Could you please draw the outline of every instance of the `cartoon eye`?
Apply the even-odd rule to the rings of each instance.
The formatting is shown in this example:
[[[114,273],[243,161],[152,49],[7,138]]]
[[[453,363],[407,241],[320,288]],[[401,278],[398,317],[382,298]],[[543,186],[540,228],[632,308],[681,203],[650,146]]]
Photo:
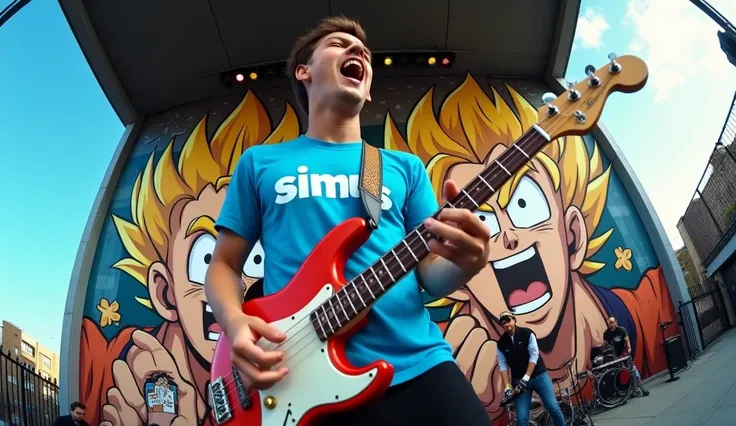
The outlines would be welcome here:
[[[216,242],[215,237],[208,233],[203,233],[196,238],[189,251],[188,268],[188,277],[190,281],[195,283],[204,284],[205,276],[209,265],[211,261]]]
[[[518,228],[529,228],[549,219],[550,217],[550,207],[543,192],[536,182],[528,176],[524,176],[520,181],[516,189],[513,194],[506,210],[513,225]]]
[[[264,274],[264,252],[259,239],[253,247],[244,265],[243,269],[243,273],[247,276],[253,278],[263,278]]]
[[[474,214],[479,217],[479,218],[489,229],[491,238],[500,232],[500,226],[496,214],[491,212],[475,211]]]

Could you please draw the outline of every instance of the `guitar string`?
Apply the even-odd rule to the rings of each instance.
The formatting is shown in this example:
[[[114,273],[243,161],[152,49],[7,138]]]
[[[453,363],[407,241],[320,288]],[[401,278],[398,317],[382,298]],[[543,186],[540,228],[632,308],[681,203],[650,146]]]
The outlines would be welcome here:
[[[407,244],[412,248],[410,249],[400,243],[398,251],[395,247],[394,251],[397,251],[397,255],[400,259],[393,258],[393,257],[386,262],[386,269],[393,269],[393,266],[397,266],[401,267],[404,263],[404,261],[411,261],[414,257],[414,252],[422,248],[425,244],[423,238],[419,235],[418,228],[414,228],[405,239],[407,243],[410,238],[411,242]],[[287,340],[277,345],[273,348],[266,348],[270,345],[263,346],[262,350],[275,350],[290,341],[293,341],[297,335],[305,330],[308,332],[303,336],[299,337],[290,347],[283,349],[286,352],[293,348],[310,335],[309,331],[310,327],[300,327],[296,333],[297,334],[287,338]],[[456,203],[457,204],[469,202],[469,204],[476,204],[469,193],[474,192],[474,189],[480,188],[486,185],[481,181],[476,183],[477,187],[474,185],[469,185],[466,192],[461,194],[460,202]],[[274,366],[276,368],[294,360],[303,350],[311,346],[314,341],[319,340],[319,334],[317,337],[308,342],[302,347],[285,359]],[[534,136],[539,137],[540,135],[530,132],[528,132],[515,143],[520,145],[531,140]],[[517,160],[527,158],[523,154],[519,154],[517,149],[516,151],[510,151],[508,160]],[[366,270],[355,278],[346,284],[343,288],[346,287],[352,283],[355,289],[363,297],[363,290],[355,285],[355,280],[359,278],[368,271]],[[342,300],[346,300],[349,304],[349,294],[345,294],[344,299],[341,298],[341,293],[345,293],[342,288],[334,293],[341,304]],[[286,333],[290,330],[292,330],[301,323],[308,319],[311,321],[311,312],[310,315],[306,316],[296,324],[289,328]],[[236,380],[232,372],[231,372],[222,377],[225,378],[233,378],[225,385],[227,386],[231,384]],[[506,174],[503,170],[497,170],[496,173],[489,177],[492,180],[498,177]],[[333,318],[339,326],[340,322],[337,316],[337,312],[332,312],[335,314]],[[325,310],[325,320],[330,323],[330,316]],[[226,392],[226,396],[236,392],[237,389]],[[292,364],[291,369],[298,364],[298,362]],[[387,265],[399,262],[391,267]],[[449,205],[443,208],[454,208]],[[378,264],[373,264],[369,269],[376,265]],[[395,283],[389,283],[389,285],[393,285]],[[347,310],[342,309],[343,313]],[[494,188],[495,189],[494,194],[498,190]],[[254,393],[258,393],[256,389]],[[366,287],[366,294],[368,291]],[[528,159],[523,162],[529,161]]]
[[[407,244],[413,248],[415,242],[421,242],[421,245],[418,245],[419,250],[425,243],[422,236],[417,233],[418,228],[416,228],[408,234],[412,237],[412,242]],[[523,135],[515,142],[511,145],[521,145],[523,142],[527,142],[531,140],[533,136],[540,136],[537,130],[537,134],[532,133],[531,131],[527,130],[524,135]],[[304,349],[308,347],[317,340],[320,340],[319,335],[316,335],[316,338],[314,338],[310,341],[302,348],[292,355],[293,356],[288,357],[279,363],[279,364],[283,365],[288,361],[292,360]],[[564,116],[567,118],[572,118],[572,115],[567,114],[570,113],[571,109],[575,109],[575,104],[570,104],[571,107],[559,108],[559,112],[555,116],[558,120]],[[548,133],[561,127],[565,124],[563,123],[557,126],[550,126],[549,130],[540,127],[540,129]],[[233,378],[225,387],[235,382],[232,371],[222,376],[223,379],[233,377]],[[516,153],[520,150],[510,151],[509,155],[509,159],[520,156],[521,155]],[[247,397],[250,397],[260,392],[258,389],[253,389],[247,393]],[[472,201],[475,201],[468,194],[467,196],[467,190],[465,193],[461,192],[462,196],[461,200],[462,199],[467,198]],[[535,157],[537,153],[536,153],[525,160],[524,159],[524,163],[531,161]],[[237,388],[231,391],[226,391],[226,395],[228,396],[236,392],[237,392]],[[309,336],[310,333],[307,333],[307,335],[301,338],[293,345],[290,347],[293,347],[300,341],[304,339],[304,337]],[[409,255],[412,256],[413,250],[403,247],[405,248],[400,249],[403,253],[403,249],[409,250]],[[353,283],[353,286],[360,291],[354,283],[354,280],[351,280],[346,286],[351,283]],[[490,178],[492,179],[494,177],[502,174],[501,171],[497,171],[499,173]],[[481,184],[486,185],[482,181],[476,183],[480,187]],[[283,342],[275,347],[274,349],[279,347],[287,342]],[[329,324],[329,315],[326,314],[325,317]],[[513,174],[504,181],[504,185],[513,175]],[[368,271],[363,271],[356,279],[361,276]],[[494,191],[489,197],[493,195],[493,194],[499,190],[494,188]],[[310,314],[303,319],[311,318],[311,312]],[[290,368],[292,368],[298,364],[298,362],[293,364]],[[299,331],[306,328],[308,331],[308,327],[302,327]],[[474,185],[469,185],[468,188],[472,192],[471,186]],[[335,294],[342,293],[339,289]],[[408,235],[403,241],[408,241]],[[393,263],[393,260],[399,260],[397,259],[393,259],[388,261]],[[483,170],[479,175],[483,173],[488,170]],[[475,178],[472,183],[479,179]],[[296,325],[296,324],[290,328],[293,329]],[[526,158],[527,157],[521,154],[522,157]],[[448,207],[442,207],[440,210]],[[499,186],[499,188],[503,186],[503,184]],[[418,234],[415,236],[412,234]],[[538,123],[534,123],[538,125]],[[538,150],[538,152],[540,151],[542,150]],[[224,384],[225,380],[223,380]],[[551,138],[550,141],[551,143]],[[444,203],[447,204],[449,203]],[[410,259],[412,258],[407,258]],[[350,296],[345,296],[348,297]]]

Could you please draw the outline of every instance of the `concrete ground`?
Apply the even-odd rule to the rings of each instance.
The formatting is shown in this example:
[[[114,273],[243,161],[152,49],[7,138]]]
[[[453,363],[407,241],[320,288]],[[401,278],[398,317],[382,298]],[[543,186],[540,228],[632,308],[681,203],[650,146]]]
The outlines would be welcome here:
[[[693,426],[697,425],[716,426],[736,425],[736,330],[731,330],[723,335],[714,343],[686,370],[679,374],[680,379],[671,383],[664,382],[669,378],[669,374],[644,384],[650,392],[648,397],[633,397],[624,405],[594,416],[593,421],[595,426]]]

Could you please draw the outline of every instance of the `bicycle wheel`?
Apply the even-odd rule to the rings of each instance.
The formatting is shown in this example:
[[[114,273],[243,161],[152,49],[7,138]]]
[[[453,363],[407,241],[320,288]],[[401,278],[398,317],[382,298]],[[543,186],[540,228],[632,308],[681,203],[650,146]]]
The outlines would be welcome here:
[[[613,408],[618,406],[625,402],[630,396],[633,390],[633,382],[630,371],[624,368],[618,367],[612,367],[602,372],[597,378],[596,391],[596,398],[599,404],[606,408]]]

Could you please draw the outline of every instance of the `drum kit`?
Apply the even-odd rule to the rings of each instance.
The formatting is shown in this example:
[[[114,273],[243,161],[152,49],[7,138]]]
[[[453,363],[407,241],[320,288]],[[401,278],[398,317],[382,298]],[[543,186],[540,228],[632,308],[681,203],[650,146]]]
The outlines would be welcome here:
[[[631,355],[628,354],[617,358],[614,349],[609,343],[591,349],[591,368],[578,374],[573,374],[571,363],[567,367],[569,377],[575,377],[569,387],[559,389],[557,399],[565,419],[565,424],[571,426],[576,425],[593,424],[590,416],[595,409],[600,408],[609,409],[625,404],[633,393],[635,386],[635,372]],[[551,415],[545,410],[541,401],[533,394],[529,419],[529,426],[542,426],[553,425]],[[509,425],[516,425],[516,418],[513,401],[517,394],[504,398],[501,404],[507,410]],[[582,387],[579,381],[591,379],[593,394],[593,401],[584,401],[582,397]]]

